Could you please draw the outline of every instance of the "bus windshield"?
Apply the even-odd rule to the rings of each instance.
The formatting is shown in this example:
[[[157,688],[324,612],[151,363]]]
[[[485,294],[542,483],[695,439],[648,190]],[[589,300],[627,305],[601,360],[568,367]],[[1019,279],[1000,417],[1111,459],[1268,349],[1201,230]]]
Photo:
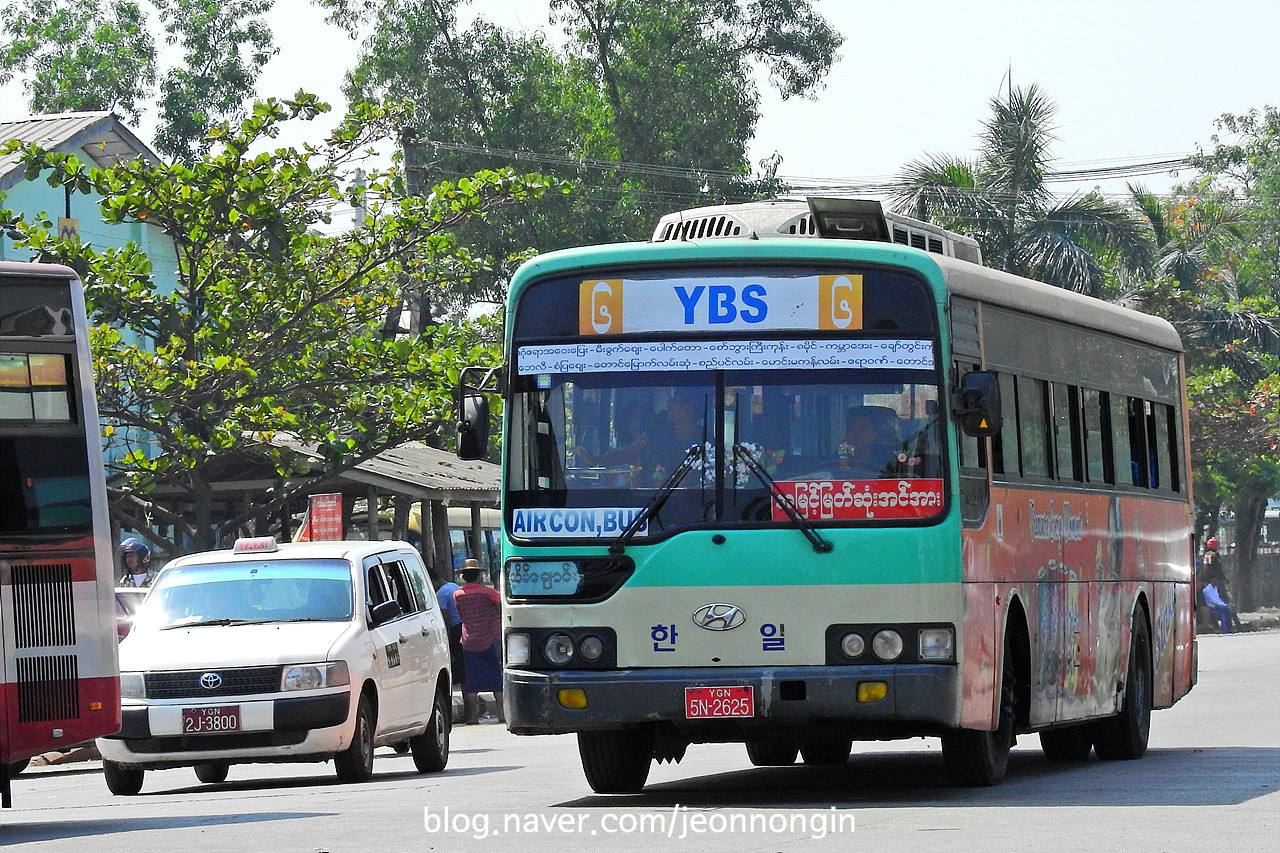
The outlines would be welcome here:
[[[806,518],[817,521],[880,521],[930,517],[942,510],[943,446],[936,377],[928,370],[781,370],[752,371],[587,373],[524,377],[512,409],[514,436],[521,436],[512,469],[509,496],[515,509],[513,533],[530,537],[610,535],[614,518],[625,519],[659,490],[693,447],[699,450],[692,468],[650,522],[649,535],[705,523],[782,521],[786,517],[769,495],[768,486],[733,451],[750,454]],[[546,508],[590,508],[600,512],[555,516]],[[897,506],[902,495],[919,503],[927,492],[924,504],[905,509]],[[893,507],[876,507],[887,491],[896,496]],[[578,530],[551,529],[563,518]]]

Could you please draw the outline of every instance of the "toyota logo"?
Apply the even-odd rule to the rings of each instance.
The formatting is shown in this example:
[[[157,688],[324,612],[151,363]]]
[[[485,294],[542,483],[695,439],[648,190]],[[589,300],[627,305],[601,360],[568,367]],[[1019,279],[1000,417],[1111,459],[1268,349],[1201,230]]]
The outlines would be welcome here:
[[[734,605],[723,603],[707,604],[695,611],[692,617],[695,624],[705,629],[713,631],[727,631],[742,625],[746,619],[746,614],[742,609]]]
[[[212,672],[203,673],[199,680],[200,686],[208,690],[214,690],[222,685],[223,679],[220,674]]]

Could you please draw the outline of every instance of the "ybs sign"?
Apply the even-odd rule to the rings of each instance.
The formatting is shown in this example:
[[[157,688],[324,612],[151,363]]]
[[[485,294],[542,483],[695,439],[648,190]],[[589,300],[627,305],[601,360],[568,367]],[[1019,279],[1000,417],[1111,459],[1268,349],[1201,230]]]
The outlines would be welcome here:
[[[638,332],[748,329],[753,330],[812,330],[851,331],[863,328],[863,279],[861,275],[819,275],[773,279],[763,277],[641,280],[608,279],[586,280],[580,284],[579,329],[581,335],[600,335]]]

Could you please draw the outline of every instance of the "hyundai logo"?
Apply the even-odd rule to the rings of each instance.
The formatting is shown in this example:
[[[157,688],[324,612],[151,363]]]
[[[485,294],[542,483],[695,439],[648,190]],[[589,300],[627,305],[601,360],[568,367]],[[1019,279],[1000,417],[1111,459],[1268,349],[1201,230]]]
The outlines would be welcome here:
[[[223,679],[220,674],[212,672],[208,672],[201,675],[199,682],[201,687],[208,690],[214,690],[222,685]]]
[[[696,610],[692,617],[694,623],[705,629],[715,631],[727,631],[742,625],[746,619],[746,614],[742,609],[734,605],[723,603],[715,603],[706,605]]]

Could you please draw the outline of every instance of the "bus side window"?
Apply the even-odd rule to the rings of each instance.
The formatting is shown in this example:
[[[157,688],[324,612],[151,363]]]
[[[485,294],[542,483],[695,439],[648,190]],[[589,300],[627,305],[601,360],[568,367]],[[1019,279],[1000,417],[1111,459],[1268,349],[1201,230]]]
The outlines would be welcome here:
[[[1138,485],[1137,469],[1133,459],[1130,435],[1130,426],[1128,398],[1122,395],[1110,395],[1110,413],[1113,450],[1115,484],[1120,485]]]
[[[1044,380],[1025,377],[1020,377],[1018,383],[1018,416],[1022,471],[1024,476],[1051,478],[1053,472],[1047,413],[1047,384]]]
[[[993,472],[1006,475],[1020,476],[1017,404],[1017,385],[1015,375],[1000,372],[999,378],[1002,407],[1002,430],[992,438]]]
[[[1169,491],[1182,492],[1178,451],[1179,447],[1176,416],[1172,406],[1158,403],[1155,408],[1157,421],[1157,441],[1161,449],[1161,457],[1167,460],[1168,477],[1165,486]]]
[[[1102,484],[1110,481],[1106,475],[1108,467],[1104,455],[1104,413],[1102,407],[1102,399],[1105,395],[1098,391],[1089,389],[1082,389],[1082,409],[1084,436],[1083,447],[1085,459],[1085,479],[1091,484]]]
[[[1167,458],[1167,449],[1158,429],[1156,410],[1157,405],[1149,401],[1141,401],[1144,429],[1146,440],[1145,447],[1148,466],[1148,485],[1152,488],[1161,488],[1164,484],[1161,476],[1162,472],[1161,457]]]
[[[1074,386],[1052,383],[1053,434],[1057,465],[1057,479],[1083,481],[1083,463],[1081,447],[1079,389]]]
[[[1139,398],[1128,398],[1127,414],[1131,462],[1133,473],[1133,485],[1146,488],[1152,485],[1150,466],[1151,461],[1147,445],[1148,432],[1145,414],[1147,403]]]

